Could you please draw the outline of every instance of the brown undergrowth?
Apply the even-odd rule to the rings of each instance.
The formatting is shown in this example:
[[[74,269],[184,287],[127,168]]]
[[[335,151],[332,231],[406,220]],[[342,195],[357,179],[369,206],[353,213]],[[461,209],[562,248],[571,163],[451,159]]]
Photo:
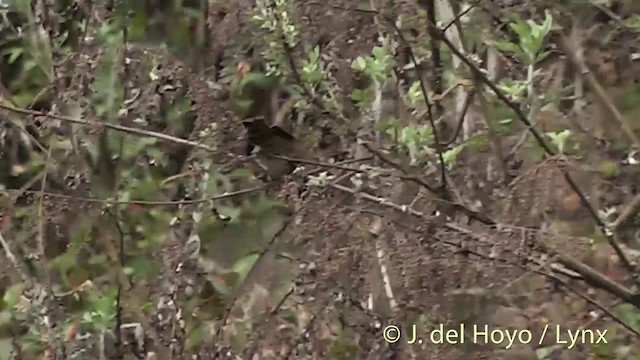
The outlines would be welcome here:
[[[334,0],[321,3],[275,2],[289,5],[287,16],[298,31],[299,43],[292,48],[251,21],[253,2],[209,1],[185,28],[195,40],[188,54],[127,39],[117,26],[109,31],[92,24],[67,57],[52,51],[55,89],[44,90],[48,104],[40,107],[18,104],[10,89],[0,115],[10,130],[38,127],[32,158],[45,165],[33,174],[22,163],[18,169],[29,178],[5,177],[0,227],[3,250],[0,283],[4,298],[0,312],[0,349],[14,350],[16,359],[46,358],[241,359],[363,359],[552,358],[581,359],[591,355],[637,354],[638,318],[637,284],[614,248],[619,247],[632,267],[637,265],[637,226],[632,218],[612,231],[601,232],[599,221],[609,230],[611,208],[619,214],[629,205],[638,185],[633,140],[609,117],[598,116],[614,105],[637,134],[632,102],[640,91],[629,77],[637,63],[627,61],[640,47],[630,35],[638,32],[618,22],[637,15],[630,0],[606,9],[599,4],[571,15],[572,6],[550,5],[557,27],[544,42],[550,57],[538,65],[541,75],[530,85],[536,94],[557,94],[529,121],[556,151],[561,145],[549,140],[566,128],[572,131],[564,154],[547,154],[508,107],[517,106],[511,96],[501,99],[485,89],[483,76],[452,62],[456,55],[441,39],[428,36],[428,1],[402,1],[388,9],[374,1],[370,10],[357,9],[349,2]],[[232,112],[231,80],[238,62],[277,63],[303,100],[288,118],[306,153],[280,156],[298,166],[292,173],[276,178],[267,176],[256,154],[248,154],[245,126]],[[513,37],[509,11],[539,22],[545,18],[541,4],[475,4],[468,24],[457,27],[474,45],[462,53],[471,65],[484,69],[490,45],[470,34],[476,31],[493,40]],[[530,331],[536,340],[556,325],[540,344],[475,344],[471,339],[455,345],[384,341],[383,334],[389,325],[398,325],[405,334],[412,329],[457,328],[461,325]],[[580,60],[594,72],[596,84],[608,88],[624,88],[622,99],[594,96],[594,88],[575,89],[584,74],[559,50],[560,37],[579,32],[586,22],[613,39],[606,44],[586,29],[580,41],[588,50]],[[392,131],[432,123],[442,136],[454,140],[443,149],[459,151],[447,164],[439,164],[438,146],[418,162]],[[381,42],[392,48],[393,63],[381,88],[354,68],[353,59],[370,55]],[[608,344],[584,344],[570,351],[553,341],[559,329],[608,329]],[[526,79],[527,66],[510,54],[499,53],[499,74],[489,74],[492,81]],[[313,68],[308,54],[318,45],[323,82],[310,84],[304,69]],[[435,107],[411,105],[407,94],[422,81]],[[456,132],[456,109],[471,87],[475,93],[464,122]],[[108,22],[109,7],[87,8],[74,8],[98,23]],[[447,76],[464,80],[442,94],[433,93]],[[371,102],[352,101],[355,89],[373,89]],[[17,155],[5,145],[2,160],[17,161]],[[328,137],[339,138],[339,150],[323,145]],[[58,34],[48,33],[53,48],[58,50]],[[440,57],[425,43],[438,42]],[[282,23],[282,12],[269,19]],[[112,91],[100,99],[101,87]]]

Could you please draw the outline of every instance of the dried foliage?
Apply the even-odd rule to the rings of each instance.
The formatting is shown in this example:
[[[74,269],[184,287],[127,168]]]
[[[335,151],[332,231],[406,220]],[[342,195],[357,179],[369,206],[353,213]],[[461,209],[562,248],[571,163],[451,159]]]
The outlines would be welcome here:
[[[638,71],[640,12],[634,1],[589,2],[471,1],[415,1],[354,3],[341,0],[303,2],[294,0],[154,2],[12,1],[2,10],[0,80],[0,292],[0,359],[304,359],[611,358],[630,359],[639,354],[638,237]],[[529,343],[477,344],[471,336],[473,325],[532,333]],[[568,350],[566,330],[607,330],[606,343],[592,341]],[[427,333],[436,328],[457,329],[466,325],[465,342],[433,345]],[[384,337],[396,325],[402,338],[394,343]],[[408,343],[413,324],[425,341]],[[242,116],[236,109],[249,107],[257,117]]]

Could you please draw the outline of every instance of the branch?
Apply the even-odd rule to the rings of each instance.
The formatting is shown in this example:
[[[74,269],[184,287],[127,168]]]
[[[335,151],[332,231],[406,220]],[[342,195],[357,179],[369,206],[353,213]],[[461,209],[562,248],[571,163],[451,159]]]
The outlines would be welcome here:
[[[256,187],[230,192],[226,192],[222,194],[208,197],[201,199],[197,199],[174,201],[157,201],[135,200],[124,201],[92,198],[80,197],[69,195],[59,194],[40,191],[34,191],[30,190],[24,191],[24,193],[39,194],[48,197],[60,198],[93,203],[100,203],[110,205],[131,205],[154,206],[190,205],[242,195],[258,191],[264,188],[263,186]],[[7,192],[15,191],[15,189],[8,189]]]
[[[637,214],[640,207],[640,194],[636,194],[629,204],[616,219],[611,225],[611,230],[615,231],[619,230],[624,224]]]
[[[146,137],[150,137],[169,142],[177,143],[190,146],[211,152],[215,152],[216,149],[205,145],[169,135],[152,131],[128,127],[120,125],[88,120],[82,120],[60,115],[56,115],[51,113],[39,111],[24,109],[6,105],[0,103],[0,109],[4,109],[16,113],[29,116],[38,116],[50,119],[55,119],[71,123],[83,125],[89,125],[101,127],[125,133]]]
[[[363,146],[385,163],[400,171],[404,175],[399,178],[413,182],[425,188],[437,197],[437,201],[451,205],[452,209],[461,212],[474,219],[486,225],[495,225],[496,223],[487,216],[483,214],[470,209],[463,205],[448,198],[446,193],[440,188],[435,188],[423,179],[419,177],[412,175],[399,164],[393,161],[379,150],[375,148],[370,143],[364,143]]]
[[[579,54],[578,45],[574,43],[575,39],[571,40],[566,35],[562,35],[560,39],[560,47],[574,66],[582,76],[589,87],[593,92],[598,102],[608,111],[615,121],[617,123],[636,146],[640,146],[640,141],[629,124],[624,118],[600,84],[594,75],[581,58]]]
[[[504,104],[508,106],[515,114],[519,121],[523,123],[549,157],[557,155],[549,146],[536,128],[531,123],[523,112],[514,102],[510,101],[504,93],[491,81],[487,77],[475,64],[464,55],[440,32],[441,41],[447,45],[452,53],[468,66],[481,82],[488,86]],[[603,221],[570,175],[564,169],[560,168],[564,178],[567,183],[578,196],[582,204],[586,208],[601,232],[606,238],[627,270],[631,274],[637,274],[636,267],[628,258],[623,251],[618,240]]]
[[[590,285],[604,290],[639,309],[640,309],[640,295],[634,293],[627,288],[611,280],[605,275],[583,263],[572,258],[558,253],[552,249],[543,246],[543,250],[548,253],[557,256],[560,263],[570,269],[581,275],[585,282]],[[334,189],[351,194],[355,196],[402,212],[406,214],[410,214],[423,220],[432,221],[433,217],[426,216],[424,213],[413,209],[405,205],[399,205],[386,199],[362,192],[337,184],[329,184],[328,186]],[[447,222],[442,225],[447,229],[470,236],[476,239],[480,239],[483,237],[477,234],[477,231],[470,230],[451,222]]]
[[[437,153],[439,160],[441,180],[441,186],[444,192],[443,196],[448,200],[452,200],[448,190],[446,172],[446,166],[444,161],[442,148],[443,148],[442,144],[440,140],[439,132],[436,126],[432,111],[432,107],[423,78],[421,69],[410,45],[404,37],[401,31],[397,26],[394,21],[386,17],[383,17],[392,27],[396,33],[401,43],[405,47],[414,67],[418,73],[418,80],[420,87],[427,109],[427,118],[432,129],[435,145],[435,149]],[[432,32],[435,34],[437,30],[433,24],[434,28]],[[436,41],[435,37],[431,40]]]

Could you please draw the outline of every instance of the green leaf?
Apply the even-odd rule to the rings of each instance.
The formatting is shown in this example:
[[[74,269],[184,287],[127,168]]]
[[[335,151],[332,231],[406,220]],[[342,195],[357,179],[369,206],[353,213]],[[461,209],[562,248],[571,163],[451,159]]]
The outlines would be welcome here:
[[[136,138],[133,140],[125,140],[122,148],[124,153],[122,154],[123,158],[128,159],[132,158],[138,155],[146,148],[150,146],[155,145],[159,140],[155,138],[148,137],[146,138]]]
[[[413,126],[407,126],[402,129],[400,133],[400,139],[399,139],[403,144],[408,145],[414,145],[419,142],[418,130]]]
[[[242,118],[246,116],[246,114],[250,111],[254,101],[249,99],[237,99],[234,103],[234,111],[238,116]]]
[[[310,55],[310,60],[312,60],[312,62],[317,62],[317,61],[319,58],[319,46],[316,45],[312,51]]]
[[[422,93],[419,81],[414,81],[408,91],[408,94],[410,101],[414,103],[421,99],[422,95]]]
[[[553,23],[553,19],[551,14],[550,14],[548,10],[545,10],[545,19],[542,28],[542,33],[544,37],[546,37],[550,31]]]
[[[631,353],[633,349],[632,346],[628,345],[623,345],[625,346],[618,346],[615,348],[615,352],[618,358],[628,358],[628,357]]]
[[[22,284],[15,284],[6,289],[3,299],[6,308],[12,308],[19,303],[21,294],[24,287]]]
[[[358,71],[363,71],[365,70],[367,66],[367,62],[362,56],[358,56],[357,58],[353,60],[352,65],[351,63],[352,68]]]
[[[557,133],[551,132],[546,133],[552,140],[553,144],[557,146],[558,150],[560,153],[564,153],[564,150],[566,143],[567,140],[571,134],[570,130],[566,129],[566,130]]]
[[[521,50],[519,46],[511,42],[505,41],[499,40],[501,41],[494,41],[493,44],[498,50],[507,52],[516,53],[520,50]]]
[[[190,350],[195,348],[195,347],[200,345],[206,340],[208,340],[208,336],[205,325],[201,325],[190,329],[189,330],[185,345],[186,349]]]
[[[421,143],[425,143],[429,142],[433,134],[433,133],[432,129],[430,125],[424,125],[418,128],[419,141],[420,139]]]
[[[530,19],[526,20],[526,24],[527,24],[530,30],[531,35],[533,35],[533,37],[537,37],[539,35],[540,31],[540,26],[534,21]]]
[[[605,179],[612,179],[618,176],[618,175],[620,171],[618,165],[616,161],[608,160],[599,164],[598,169],[599,171]]]
[[[536,59],[536,63],[539,62],[543,61],[550,53],[550,51],[546,51],[539,54],[538,55]]]
[[[206,276],[207,279],[215,291],[224,296],[228,296],[231,295],[231,290],[226,284],[223,278],[222,277],[211,274]]]
[[[516,32],[519,38],[521,39],[530,36],[531,32],[531,31],[528,26],[527,23],[518,18],[517,18],[513,21],[515,22],[510,23],[510,26],[514,32]]]
[[[386,50],[382,47],[374,47],[372,51],[372,53],[373,57],[377,60],[386,60],[386,55],[387,57]]]
[[[443,159],[446,164],[453,164],[458,156],[464,148],[466,144],[462,144],[462,145],[457,146],[443,153]]]
[[[488,136],[485,134],[480,134],[472,137],[465,142],[466,146],[472,150],[480,150],[486,148],[488,144]]]
[[[398,129],[398,126],[396,122],[386,121],[379,123],[376,129],[387,134],[394,137]]]
[[[244,279],[252,268],[258,259],[260,254],[251,254],[238,260],[233,266],[233,271],[239,274],[240,279]]]
[[[354,89],[352,92],[351,97],[354,101],[358,102],[362,102],[366,100],[367,98],[367,92],[361,89]]]
[[[258,73],[252,72],[244,75],[240,84],[241,90],[247,86],[253,86],[262,89],[267,89],[275,87],[279,81],[279,77],[274,75],[269,75],[262,73]]]
[[[10,56],[9,57],[7,60],[7,61],[9,64],[13,64],[23,53],[24,52],[24,48],[22,47],[16,47],[9,49]]]

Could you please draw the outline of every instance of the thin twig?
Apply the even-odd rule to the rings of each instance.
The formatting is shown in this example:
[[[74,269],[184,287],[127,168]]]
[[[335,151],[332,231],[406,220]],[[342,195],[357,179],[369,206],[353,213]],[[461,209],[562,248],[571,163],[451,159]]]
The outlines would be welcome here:
[[[468,208],[461,203],[452,200],[446,197],[446,196],[440,188],[436,188],[420,177],[412,175],[403,167],[389,158],[378,149],[375,148],[368,143],[364,143],[365,148],[378,157],[385,163],[400,171],[403,175],[400,176],[401,179],[407,180],[413,182],[418,185],[425,188],[437,197],[436,201],[443,203],[449,204],[453,210],[459,211],[476,220],[486,225],[495,225],[496,223],[486,215]]]
[[[107,204],[108,205],[124,205],[159,206],[188,205],[197,204],[210,201],[233,197],[258,191],[264,188],[264,185],[251,188],[238,190],[231,192],[226,192],[222,194],[208,197],[201,199],[197,199],[174,201],[157,201],[135,200],[122,201],[116,200],[103,199],[80,197],[69,195],[59,194],[40,191],[34,191],[28,190],[24,193],[42,194],[43,196],[68,199],[78,201]],[[10,188],[8,192],[12,191]]]
[[[22,279],[25,284],[29,283],[30,277],[24,269],[23,265],[18,258],[12,251],[8,243],[0,232],[0,244],[4,250],[5,255],[12,265],[20,275]]]
[[[190,146],[211,152],[215,152],[216,149],[205,145],[184,139],[165,134],[152,131],[128,127],[116,124],[112,124],[89,120],[82,120],[60,115],[39,111],[24,109],[6,105],[0,103],[0,108],[16,113],[31,116],[39,116],[51,119],[54,119],[81,125],[89,125],[107,128],[129,134],[155,138],[161,140]]]
[[[562,35],[560,39],[560,46],[571,62],[578,70],[593,93],[600,104],[609,112],[613,119],[621,128],[626,134],[636,147],[640,147],[640,140],[631,127],[628,122],[620,112],[604,89],[602,87],[594,75],[589,69],[579,54],[578,45],[575,43],[576,39],[569,39],[566,35]]]
[[[496,261],[528,271],[547,277],[555,281],[577,295],[594,305],[601,310],[613,320],[618,323],[637,336],[640,336],[640,331],[636,329],[615,314],[603,305],[589,297],[552,273],[540,269],[538,264],[534,263],[529,259],[525,259],[525,263],[520,262],[504,258],[484,254],[478,251],[465,246],[463,242],[456,242],[435,238],[437,242],[453,247],[458,248],[460,253],[466,253],[474,255],[482,259],[494,262]],[[398,220],[391,220],[396,224],[413,232],[424,236],[424,230],[415,228],[397,221]],[[476,235],[474,238],[478,238],[475,232],[457,226],[450,230],[459,231],[466,235]],[[381,217],[385,215],[373,211],[359,210],[365,212]],[[526,266],[529,264],[536,265],[536,268],[531,269]]]
[[[366,156],[359,158],[351,159],[335,163],[335,164],[332,165],[345,165],[353,163],[362,162],[367,161],[373,159],[373,156]],[[309,171],[309,172],[305,173],[304,177],[317,173],[321,171],[326,168],[324,165],[317,164],[319,167],[316,168]]]
[[[616,219],[610,226],[613,231],[619,230],[623,224],[624,224],[637,214],[640,207],[640,194],[636,194],[629,204]]]
[[[546,252],[557,256],[558,261],[563,265],[581,275],[585,282],[590,285],[604,290],[624,301],[640,309],[640,298],[629,289],[611,280],[605,275],[583,263],[574,259],[547,248],[543,247]],[[337,190],[342,191],[375,203],[415,216],[424,220],[431,220],[435,217],[428,217],[423,213],[405,205],[399,205],[387,199],[379,197],[336,184],[329,184],[328,186]],[[469,230],[457,224],[451,222],[447,222],[441,225],[450,230],[470,236],[477,239],[483,238],[475,231]]]
[[[448,192],[446,170],[446,165],[443,156],[442,144],[440,140],[440,135],[439,130],[436,126],[434,117],[432,111],[432,106],[422,74],[419,74],[418,79],[423,98],[427,107],[427,119],[432,129],[435,144],[435,148],[439,161],[441,183],[440,185],[444,192],[443,195],[447,200],[451,200]],[[416,70],[420,73],[421,71],[416,57],[411,47],[400,30],[392,19],[385,18],[388,23],[392,26],[400,41],[406,49],[409,56]],[[435,34],[437,30],[435,28],[432,32]]]
[[[452,26],[457,22],[464,16],[480,4],[481,0],[477,0],[473,3],[468,5],[466,9],[462,11],[457,15],[456,15],[454,19],[449,22],[448,24],[441,28],[442,29],[440,30],[445,32]]]
[[[434,36],[434,27],[437,22],[436,15],[436,9],[435,0],[427,0],[422,2],[426,8],[428,20],[427,25],[427,32],[431,38],[430,44],[432,67],[432,73],[433,89],[436,94],[443,94],[443,74],[444,68],[441,56],[440,48],[440,44],[437,36]],[[436,111],[435,113],[437,117],[444,115],[444,105],[440,102],[435,102]],[[436,138],[436,143],[439,143],[435,135],[435,130],[434,133],[434,138]],[[427,102],[427,111],[429,111],[429,105]],[[418,71],[417,66],[415,71]],[[412,58],[414,57],[410,54]]]
[[[545,152],[546,156],[554,156],[556,155],[540,133],[532,124],[517,105],[513,102],[491,81],[487,77],[470,59],[459,51],[446,37],[443,33],[440,33],[441,39],[449,48],[452,53],[468,66],[481,82],[488,86],[504,104],[508,106],[515,114],[519,121],[523,123]],[[578,196],[582,204],[586,208],[601,232],[602,232],[628,272],[631,274],[637,274],[636,267],[629,259],[622,249],[617,238],[610,230],[600,217],[595,209],[578,186],[573,178],[564,169],[560,169],[566,182]]]
[[[464,102],[462,107],[462,111],[458,115],[456,123],[456,127],[450,139],[447,140],[441,145],[446,146],[453,144],[458,137],[463,126],[466,115],[475,96],[476,90],[474,86],[467,94]]]
[[[317,161],[304,159],[292,158],[285,156],[268,154],[264,154],[271,157],[276,159],[285,160],[290,162],[304,164],[313,165],[319,166],[325,168],[330,168],[348,171],[358,173],[362,173],[366,172],[366,170],[350,167],[344,166],[340,164],[335,164],[325,163]]]
[[[51,156],[51,147],[49,147],[47,152],[47,156],[44,165],[44,173],[41,180],[40,193],[40,197],[38,203],[38,240],[39,252],[38,257],[44,259],[45,257],[45,241],[46,241],[44,233],[45,228],[43,211],[44,197],[43,193],[46,186],[46,180],[47,180],[49,160]]]

